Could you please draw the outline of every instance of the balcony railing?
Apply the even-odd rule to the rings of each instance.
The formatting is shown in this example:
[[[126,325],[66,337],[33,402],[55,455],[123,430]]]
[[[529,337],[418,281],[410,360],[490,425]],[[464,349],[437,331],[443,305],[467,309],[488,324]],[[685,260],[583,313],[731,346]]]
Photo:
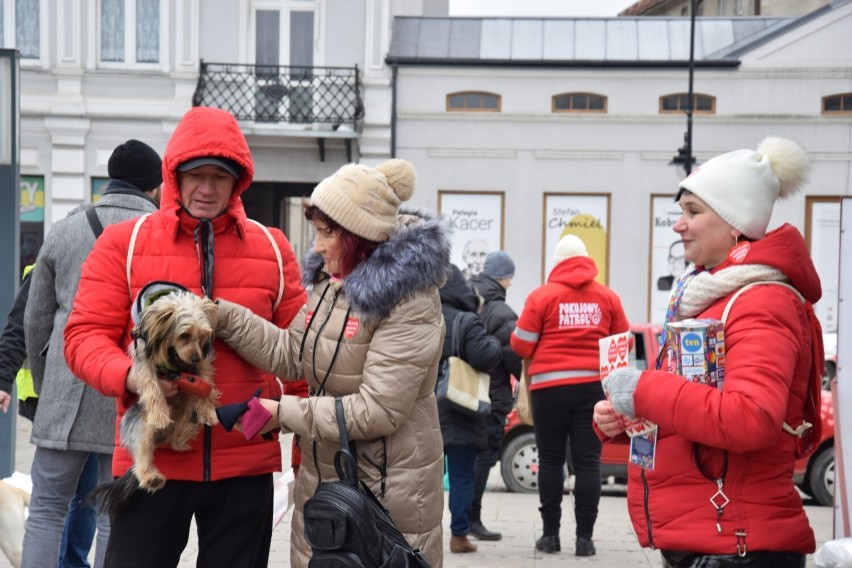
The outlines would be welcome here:
[[[193,98],[193,106],[208,106],[229,110],[237,119],[265,123],[310,124],[329,124],[335,131],[341,124],[349,124],[353,130],[357,129],[356,123],[364,114],[358,71],[358,67],[311,67],[217,63],[206,62],[202,60],[198,82]]]

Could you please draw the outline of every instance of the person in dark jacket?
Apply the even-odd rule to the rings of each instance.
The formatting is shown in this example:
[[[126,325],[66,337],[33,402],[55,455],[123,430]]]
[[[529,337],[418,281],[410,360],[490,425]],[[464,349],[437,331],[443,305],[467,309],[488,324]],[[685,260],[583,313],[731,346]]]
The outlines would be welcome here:
[[[26,349],[23,322],[31,278],[31,271],[26,271],[7,318],[7,322],[0,336],[0,408],[4,413],[8,412],[11,401],[12,391],[15,380],[26,359]],[[24,400],[19,401],[18,412],[22,417],[32,420],[35,412],[34,402],[37,398],[33,398],[27,405]]]
[[[474,492],[470,515],[470,534],[481,540],[499,540],[503,537],[499,532],[489,531],[483,524],[481,518],[481,504],[490,471],[498,461],[507,416],[514,404],[511,382],[511,374],[518,378],[521,374],[522,359],[512,350],[510,343],[511,334],[515,327],[518,316],[506,302],[506,292],[515,273],[515,264],[509,255],[503,251],[494,251],[487,255],[481,273],[468,280],[484,302],[478,314],[487,332],[497,338],[501,346],[500,363],[491,370],[489,393],[491,404],[491,412],[485,419],[486,447],[477,454],[474,470]]]
[[[71,566],[88,566],[87,558],[97,529],[96,566],[102,566],[110,525],[108,515],[97,513],[82,500],[95,486],[111,481],[112,444],[115,421],[114,403],[94,389],[82,384],[69,368],[64,357],[64,331],[78,287],[82,266],[104,227],[157,210],[162,180],[161,159],[157,151],[143,142],[132,139],[116,146],[107,163],[109,178],[102,195],[94,207],[84,203],[51,228],[38,254],[24,317],[27,354],[35,390],[38,394],[38,407],[33,422],[31,441],[36,446],[31,471],[33,486],[29,515],[26,520],[22,567]],[[69,511],[74,511],[77,538],[68,542],[61,539]]]
[[[473,497],[474,465],[478,452],[484,448],[485,434],[484,418],[467,415],[455,410],[445,401],[438,401],[439,415],[449,478],[449,507],[451,515],[451,532],[450,549],[452,553],[476,552],[477,547],[468,540],[470,510]],[[446,328],[440,368],[444,369],[445,362],[451,355],[456,355],[481,372],[488,372],[500,362],[500,343],[496,338],[488,334],[477,314],[479,300],[458,267],[452,265],[450,277],[439,291]],[[458,351],[453,344],[454,326],[458,339]]]

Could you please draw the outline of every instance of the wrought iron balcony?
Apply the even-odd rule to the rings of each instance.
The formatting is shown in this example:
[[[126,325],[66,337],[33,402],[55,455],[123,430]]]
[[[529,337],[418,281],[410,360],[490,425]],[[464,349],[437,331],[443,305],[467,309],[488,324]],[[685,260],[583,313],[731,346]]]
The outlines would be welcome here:
[[[306,67],[202,62],[197,85],[193,98],[193,106],[208,106],[228,110],[239,120],[267,123],[306,124],[329,124],[335,131],[341,124],[348,124],[357,131],[356,123],[364,114],[359,77],[357,67]]]

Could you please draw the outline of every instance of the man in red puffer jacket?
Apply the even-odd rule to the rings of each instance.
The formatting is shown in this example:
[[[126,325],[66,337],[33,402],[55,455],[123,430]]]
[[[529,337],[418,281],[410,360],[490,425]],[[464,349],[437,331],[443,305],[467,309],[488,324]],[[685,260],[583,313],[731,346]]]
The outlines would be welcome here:
[[[254,169],[249,147],[234,117],[226,111],[197,106],[186,113],[171,137],[163,158],[163,190],[160,209],[138,224],[134,220],[110,226],[103,233],[83,267],[79,288],[65,332],[65,355],[72,371],[99,392],[116,399],[118,421],[136,400],[136,383],[127,351],[132,326],[131,306],[138,292],[151,281],[170,281],[209,298],[224,298],[243,305],[281,327],[286,327],[306,300],[294,254],[284,235],[276,229],[265,229],[247,219],[240,196],[251,185]],[[167,479],[165,487],[151,494],[137,489],[123,509],[113,517],[106,566],[157,567],[176,566],[185,547],[192,518],[197,520],[199,549],[197,563],[201,566],[267,566],[272,528],[273,472],[282,469],[279,440],[256,437],[247,441],[243,433],[218,426],[205,427],[185,453],[161,446],[155,453],[155,464]],[[280,388],[274,377],[250,365],[218,340],[215,344],[215,380],[222,405],[246,401],[260,388],[263,397],[280,398]],[[121,445],[117,426],[113,476],[120,477],[132,467],[132,457]],[[167,397],[177,391],[175,382],[159,381]],[[131,235],[137,227],[138,232],[131,250]]]

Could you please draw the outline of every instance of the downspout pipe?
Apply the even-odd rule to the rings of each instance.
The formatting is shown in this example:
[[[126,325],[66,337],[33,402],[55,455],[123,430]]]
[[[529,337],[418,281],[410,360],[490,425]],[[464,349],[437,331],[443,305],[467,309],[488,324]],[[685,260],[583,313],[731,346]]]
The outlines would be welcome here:
[[[397,92],[398,70],[398,65],[392,65],[392,105],[391,110],[390,155],[391,159],[396,158],[396,139],[397,117]]]

